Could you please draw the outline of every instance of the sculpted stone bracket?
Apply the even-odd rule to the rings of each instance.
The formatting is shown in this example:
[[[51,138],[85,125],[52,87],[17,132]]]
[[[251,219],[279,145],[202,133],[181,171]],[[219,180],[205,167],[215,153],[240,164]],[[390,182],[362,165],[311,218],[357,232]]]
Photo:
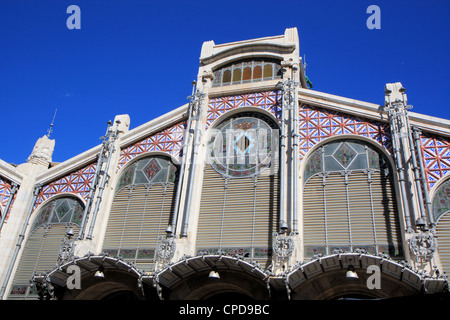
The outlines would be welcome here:
[[[274,233],[273,236],[273,251],[275,254],[277,259],[280,260],[286,260],[290,258],[295,248],[294,240],[292,234],[289,235],[285,234]]]
[[[416,233],[410,238],[409,243],[410,250],[412,254],[418,258],[426,261],[430,260],[433,256],[437,249],[437,241],[432,233],[426,232],[428,233]]]

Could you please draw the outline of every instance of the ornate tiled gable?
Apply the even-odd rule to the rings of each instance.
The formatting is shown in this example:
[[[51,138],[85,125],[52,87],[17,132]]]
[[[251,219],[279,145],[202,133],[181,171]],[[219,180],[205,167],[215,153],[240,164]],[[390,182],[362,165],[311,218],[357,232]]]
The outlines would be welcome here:
[[[352,134],[367,137],[377,142],[391,153],[391,137],[389,124],[370,120],[339,112],[327,110],[309,105],[301,104],[299,108],[299,149],[300,159],[303,159],[308,150],[322,140],[329,137],[346,134]]]

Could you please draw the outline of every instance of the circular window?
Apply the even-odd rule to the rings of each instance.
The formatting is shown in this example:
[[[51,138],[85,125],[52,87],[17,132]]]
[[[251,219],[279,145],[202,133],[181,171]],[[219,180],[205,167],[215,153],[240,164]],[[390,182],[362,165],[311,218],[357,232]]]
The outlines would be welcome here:
[[[208,158],[209,162],[215,170],[226,177],[235,178],[253,176],[258,174],[263,170],[268,168],[275,164],[274,157],[278,152],[273,152],[278,136],[267,122],[259,118],[253,117],[241,117],[239,118],[232,118],[222,123],[217,128],[212,129],[211,136],[208,145]]]

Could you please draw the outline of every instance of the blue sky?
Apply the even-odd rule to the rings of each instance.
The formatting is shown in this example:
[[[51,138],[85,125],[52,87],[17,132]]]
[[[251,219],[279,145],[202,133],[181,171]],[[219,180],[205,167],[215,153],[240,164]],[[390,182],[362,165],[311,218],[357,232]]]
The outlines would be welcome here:
[[[450,120],[450,109],[448,99],[450,66],[449,59],[450,1],[442,0],[415,1],[337,0],[255,1],[220,1],[69,0],[0,0],[0,108],[2,116],[2,133],[0,159],[17,164],[25,162],[38,138],[46,134],[56,109],[58,110],[51,138],[57,140],[52,161],[62,162],[99,144],[99,137],[105,134],[107,121],[119,114],[130,114],[132,129],[186,103],[191,91],[191,82],[196,78],[201,46],[204,41],[214,40],[216,44],[283,34],[287,27],[298,27],[301,55],[306,56],[307,74],[314,86],[314,90],[378,104],[384,104],[384,83],[400,81],[406,87],[409,101],[414,106],[413,111]],[[367,7],[374,4],[381,8],[381,30],[370,30],[366,27]],[[81,8],[81,30],[70,30],[66,27],[67,7],[73,4]]]

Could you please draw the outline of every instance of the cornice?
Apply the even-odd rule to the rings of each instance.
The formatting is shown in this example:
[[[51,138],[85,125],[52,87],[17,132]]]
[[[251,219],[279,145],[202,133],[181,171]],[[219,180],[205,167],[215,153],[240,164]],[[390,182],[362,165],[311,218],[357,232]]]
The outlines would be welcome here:
[[[16,168],[13,166],[0,159],[0,176],[1,176],[12,182],[14,182],[17,184],[21,184],[23,177],[22,175],[16,172]]]
[[[337,111],[343,112],[383,122],[389,122],[388,113],[384,110],[384,106],[376,104],[343,97],[303,88],[299,88],[298,91],[299,94],[298,98],[300,102]],[[423,131],[447,137],[450,137],[450,120],[425,115],[413,112],[408,112],[411,125],[417,127]]]
[[[207,65],[215,62],[222,59],[230,57],[236,55],[240,55],[248,53],[252,53],[253,56],[263,53],[285,54],[289,54],[294,52],[296,47],[295,43],[281,44],[270,42],[261,42],[259,43],[251,43],[239,44],[224,50],[218,52],[206,57],[200,58],[200,63],[203,65]]]

